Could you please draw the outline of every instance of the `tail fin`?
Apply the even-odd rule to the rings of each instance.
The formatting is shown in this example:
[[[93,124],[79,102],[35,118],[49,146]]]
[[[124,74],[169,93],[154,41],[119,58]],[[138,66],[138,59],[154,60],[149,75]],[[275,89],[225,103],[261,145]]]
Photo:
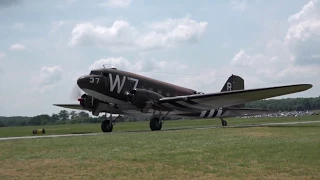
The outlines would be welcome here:
[[[224,85],[221,91],[222,92],[226,91],[243,90],[244,88],[244,79],[239,76],[235,75],[232,74],[228,79]],[[243,104],[239,105],[233,106],[232,107],[240,108],[246,106]]]

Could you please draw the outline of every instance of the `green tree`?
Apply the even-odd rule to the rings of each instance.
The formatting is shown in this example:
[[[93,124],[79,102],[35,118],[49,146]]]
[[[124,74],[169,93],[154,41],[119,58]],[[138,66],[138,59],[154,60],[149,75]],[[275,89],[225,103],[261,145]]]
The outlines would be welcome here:
[[[60,118],[58,114],[53,113],[51,116],[51,122],[57,122],[59,119]]]
[[[51,121],[51,120],[50,116],[46,114],[41,114],[43,115],[40,115],[33,117],[29,120],[29,125],[44,125]]]
[[[78,116],[81,118],[89,118],[89,114],[83,111],[82,111],[78,113]]]
[[[60,120],[65,120],[69,119],[69,112],[65,110],[61,110],[59,113],[59,116]]]
[[[71,111],[70,113],[71,119],[74,119],[78,117],[78,116],[76,112],[77,111]]]

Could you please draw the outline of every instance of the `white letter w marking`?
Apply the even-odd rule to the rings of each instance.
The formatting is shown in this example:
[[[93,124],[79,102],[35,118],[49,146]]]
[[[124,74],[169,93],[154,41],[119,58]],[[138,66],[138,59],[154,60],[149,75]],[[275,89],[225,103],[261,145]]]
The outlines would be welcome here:
[[[121,93],[120,92],[122,89],[124,85],[126,78],[126,76],[123,76],[122,82],[120,84],[120,80],[119,75],[116,75],[115,81],[113,81],[112,76],[113,75],[109,74],[110,84],[110,91],[114,91],[114,90],[116,86],[117,85],[118,85],[117,92],[117,93]]]

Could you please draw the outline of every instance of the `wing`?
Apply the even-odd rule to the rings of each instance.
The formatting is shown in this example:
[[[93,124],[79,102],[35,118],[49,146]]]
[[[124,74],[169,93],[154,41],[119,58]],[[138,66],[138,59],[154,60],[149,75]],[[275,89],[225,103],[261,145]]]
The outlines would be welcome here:
[[[119,108],[119,109],[114,108],[111,106],[107,106],[105,107],[105,111],[102,112],[104,112],[116,114],[127,115],[138,116],[142,115],[141,111],[140,111],[135,108],[134,109],[130,106],[121,105]],[[57,106],[65,108],[73,109],[77,110],[92,111],[91,109],[84,108],[79,104],[54,104],[52,105]],[[148,115],[152,115],[152,111],[146,114]]]
[[[201,110],[216,109],[214,108],[228,107],[253,101],[258,100],[279,96],[294,93],[304,91],[311,88],[313,86],[310,84],[296,84],[298,85],[279,86],[275,87],[261,88],[255,89],[239,90],[223,92],[216,93],[200,94],[181,96],[161,98],[158,102],[163,106],[172,109],[183,111],[191,111],[195,112]]]
[[[83,107],[79,104],[53,104],[54,106],[58,106],[60,107],[72,109],[79,110],[91,111],[93,110],[89,108],[85,108]],[[125,112],[124,112],[120,109],[112,108],[114,107],[106,105],[105,108],[105,110],[106,112],[116,114],[125,114]],[[104,112],[104,111],[100,111],[103,112]]]
[[[83,108],[82,107],[80,104],[53,104],[53,105],[65,108],[73,109],[80,110],[88,110]]]

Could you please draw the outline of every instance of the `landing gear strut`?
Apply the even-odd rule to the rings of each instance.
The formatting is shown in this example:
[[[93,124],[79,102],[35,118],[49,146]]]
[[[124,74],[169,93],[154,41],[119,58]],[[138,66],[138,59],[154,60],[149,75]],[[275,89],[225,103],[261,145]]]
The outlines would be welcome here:
[[[108,119],[104,120],[101,124],[101,130],[104,132],[112,132],[113,128],[114,125],[116,120],[120,117],[120,115],[114,120],[112,120],[112,115],[111,113],[108,121]],[[106,117],[108,116],[106,115],[105,115]]]
[[[222,125],[223,126],[227,126],[227,121],[226,121],[222,118],[220,118]]]

